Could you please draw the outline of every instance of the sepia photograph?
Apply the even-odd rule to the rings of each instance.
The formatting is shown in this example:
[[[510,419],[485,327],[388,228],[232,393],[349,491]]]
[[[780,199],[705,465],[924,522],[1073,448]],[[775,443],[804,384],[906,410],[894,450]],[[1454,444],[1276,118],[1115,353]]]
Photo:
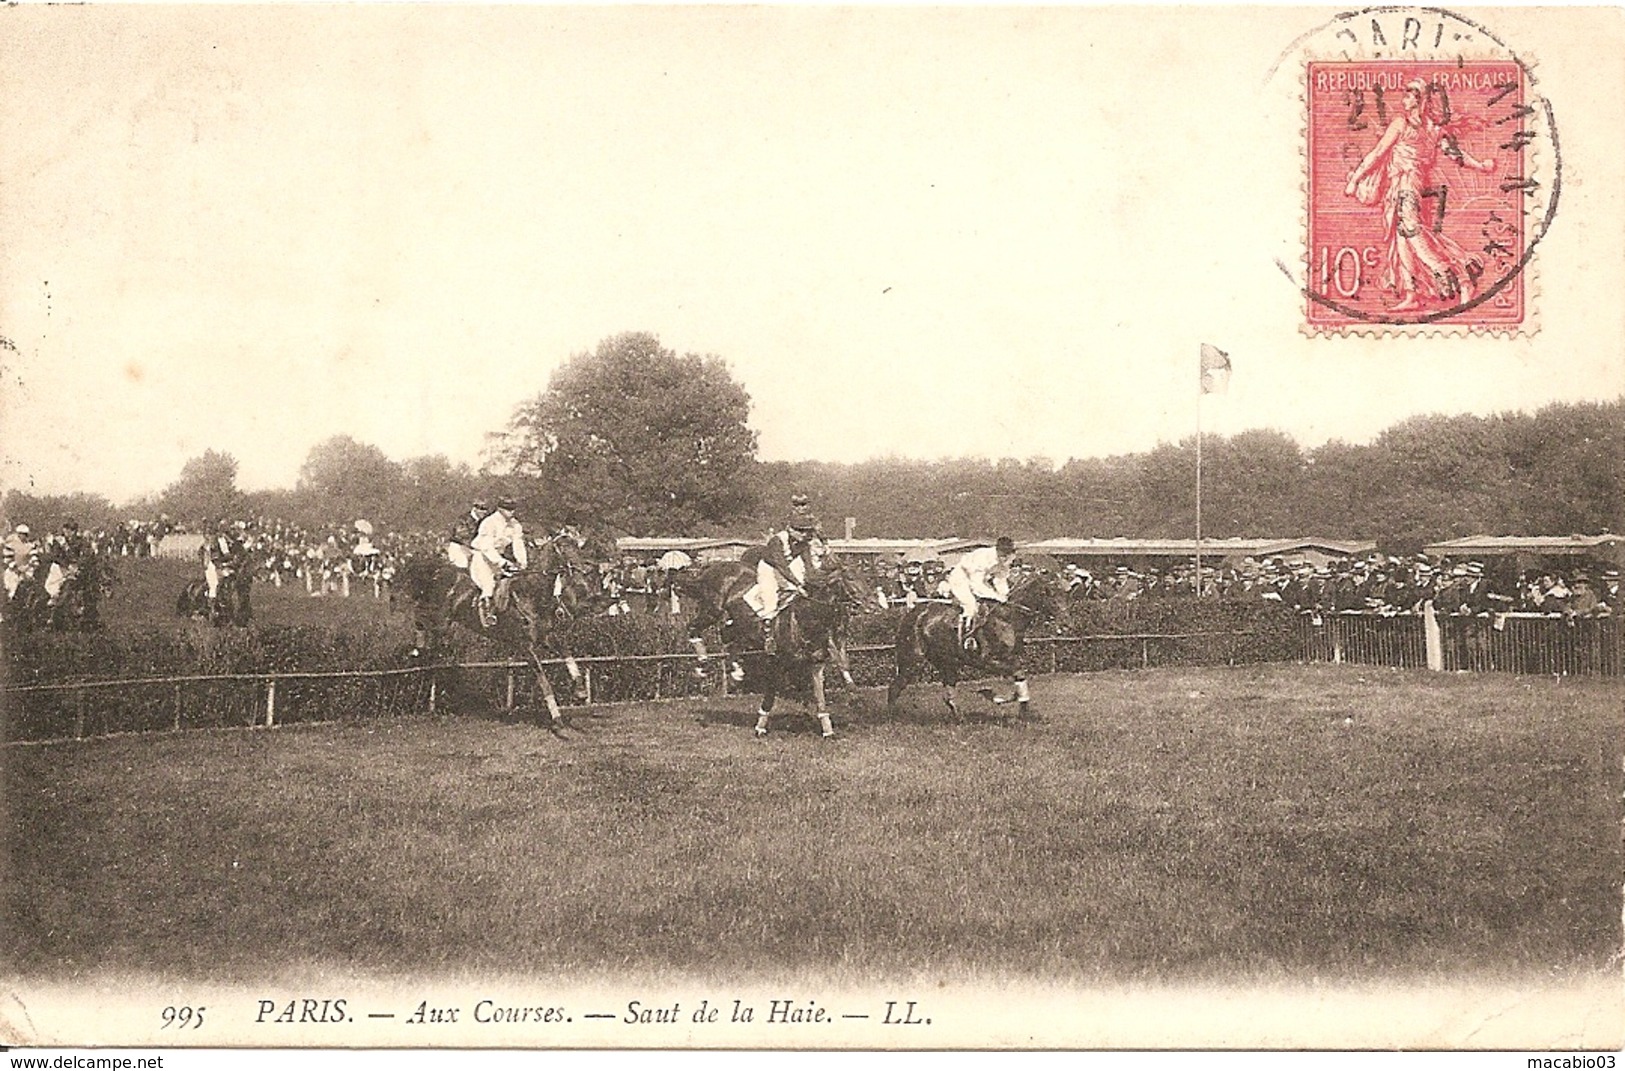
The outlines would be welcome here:
[[[1625,311],[1625,11],[1618,7],[222,4],[22,5],[0,9],[0,889],[0,1045],[21,1051],[138,1050],[143,1068],[193,1049],[309,1059],[616,1050],[829,1052],[1526,1052],[1597,1069],[1625,1044]]]

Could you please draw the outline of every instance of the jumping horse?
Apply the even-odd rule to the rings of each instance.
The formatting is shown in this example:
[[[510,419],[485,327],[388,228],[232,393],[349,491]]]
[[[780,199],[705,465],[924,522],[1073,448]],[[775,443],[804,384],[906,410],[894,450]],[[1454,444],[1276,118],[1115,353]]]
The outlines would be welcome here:
[[[888,688],[887,706],[894,710],[902,690],[919,679],[925,666],[934,669],[944,685],[943,700],[952,716],[959,718],[954,691],[961,681],[998,677],[1013,680],[1013,696],[997,697],[991,688],[980,689],[980,693],[997,704],[1016,701],[1019,715],[1029,714],[1030,702],[1024,658],[1024,638],[1032,626],[1053,616],[1059,606],[1055,581],[1037,572],[1022,576],[1012,588],[1005,603],[986,603],[980,622],[966,641],[961,641],[958,628],[959,610],[956,604],[932,602],[918,605],[906,613],[897,630],[895,675]]]
[[[729,637],[745,634],[740,622],[756,625],[759,619],[745,600],[746,593],[758,582],[757,568],[761,555],[760,548],[747,551],[739,561],[706,563],[673,580],[677,591],[683,599],[692,601],[698,607],[688,621],[689,642],[697,655],[693,674],[698,680],[707,676],[706,665],[710,658],[704,637],[707,630],[717,626],[724,634],[724,656],[730,678],[736,681],[743,680],[743,668],[737,659],[728,657]],[[836,667],[848,687],[854,686],[846,649],[846,625],[850,614],[842,614],[829,633],[828,661]],[[830,555],[814,555],[810,547],[801,554],[808,576],[815,580],[829,570],[847,587],[862,583],[846,572],[845,564]],[[859,599],[860,608],[868,609],[867,601]]]
[[[841,645],[846,620],[865,603],[866,586],[834,559],[826,559],[818,571],[810,574],[799,590],[790,594],[772,620],[773,652],[763,650],[763,635],[755,614],[741,604],[721,628],[726,656],[737,667],[740,659],[748,655],[760,665],[763,693],[754,732],[758,737],[765,736],[778,695],[794,680],[805,675],[810,682],[815,712],[824,738],[834,735],[825,695],[824,671]]]

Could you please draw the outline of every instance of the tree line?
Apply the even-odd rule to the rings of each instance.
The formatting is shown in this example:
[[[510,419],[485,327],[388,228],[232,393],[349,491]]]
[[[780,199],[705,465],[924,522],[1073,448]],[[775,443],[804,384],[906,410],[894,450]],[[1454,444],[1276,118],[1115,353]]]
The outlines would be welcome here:
[[[101,496],[6,494],[6,518],[51,528],[70,516],[89,526],[110,526],[122,518],[167,516],[194,527],[222,517],[265,516],[315,528],[364,517],[391,530],[442,530],[476,498],[505,492],[521,499],[526,519],[539,527],[571,522],[608,535],[758,535],[775,523],[795,490],[812,494],[827,533],[840,535],[849,516],[858,536],[1190,537],[1196,526],[1196,442],[1194,436],[1140,453],[1085,459],[877,459],[854,464],[759,461],[748,393],[719,356],[675,353],[646,332],[616,335],[564,362],[539,394],[517,405],[507,426],[491,434],[489,456],[480,469],[436,455],[397,460],[346,435],[313,446],[292,489],[244,492],[236,487],[237,461],[214,449],[188,461],[176,480],[157,494],[117,506]],[[1398,423],[1364,445],[1335,441],[1307,450],[1281,431],[1253,430],[1202,441],[1202,530],[1205,537],[1310,535],[1374,540],[1389,553],[1413,553],[1429,542],[1475,534],[1567,534],[1625,530],[1625,401],[1560,403],[1529,413],[1417,416]]]

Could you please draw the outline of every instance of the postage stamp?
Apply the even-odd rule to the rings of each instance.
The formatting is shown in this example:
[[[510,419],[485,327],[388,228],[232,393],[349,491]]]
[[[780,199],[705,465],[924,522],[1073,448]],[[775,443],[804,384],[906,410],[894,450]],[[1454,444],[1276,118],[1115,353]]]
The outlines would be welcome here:
[[[1535,247],[1555,216],[1561,163],[1550,106],[1537,94],[1532,68],[1481,26],[1445,12],[1384,10],[1345,17],[1329,28],[1324,48],[1307,48],[1302,61],[1306,206],[1303,259],[1304,327],[1308,334],[1391,333],[1530,334],[1536,328],[1532,263]]]

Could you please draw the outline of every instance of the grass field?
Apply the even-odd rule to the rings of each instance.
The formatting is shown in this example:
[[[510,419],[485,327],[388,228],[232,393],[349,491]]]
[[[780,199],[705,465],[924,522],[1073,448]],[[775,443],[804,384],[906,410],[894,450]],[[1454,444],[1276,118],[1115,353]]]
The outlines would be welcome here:
[[[102,611],[102,619],[108,629],[179,629],[186,624],[175,612],[176,599],[184,583],[202,578],[202,567],[193,561],[169,559],[123,559],[115,559],[116,581]],[[313,597],[305,592],[302,580],[291,579],[280,588],[267,582],[256,582],[251,590],[254,619],[257,624],[342,627],[376,621],[390,614],[389,600],[374,599],[371,581],[353,581],[349,599],[334,595]]]
[[[1620,765],[1625,739],[1620,686],[1597,681],[1448,676],[1336,667],[1276,666],[1038,678],[1032,688],[1044,720],[1023,726],[941,720],[934,688],[912,692],[896,718],[869,689],[837,716],[838,739],[819,741],[810,721],[789,716],[765,742],[751,738],[752,698],[605,708],[560,739],[532,726],[491,720],[404,718],[364,724],[120,738],[5,750],[8,952],[18,975],[71,981],[135,970],[176,978],[228,982],[321,970],[389,977],[451,972],[817,979],[862,983],[884,978],[1035,979],[1072,984],[1574,974],[1602,970],[1620,944]]]

